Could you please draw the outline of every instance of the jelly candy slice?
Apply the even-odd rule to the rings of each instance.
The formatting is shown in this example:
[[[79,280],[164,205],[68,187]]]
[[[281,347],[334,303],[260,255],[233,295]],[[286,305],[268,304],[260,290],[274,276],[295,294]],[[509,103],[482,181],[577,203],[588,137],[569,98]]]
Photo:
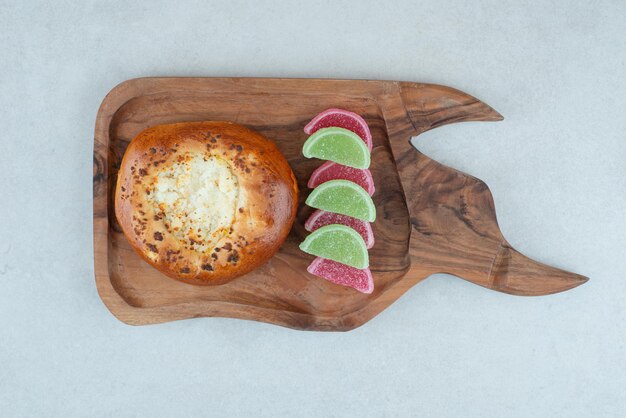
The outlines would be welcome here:
[[[371,172],[367,169],[359,169],[342,165],[331,161],[327,161],[319,167],[312,173],[308,183],[308,188],[314,188],[321,184],[330,180],[339,179],[349,180],[359,185],[365,189],[371,197],[375,191],[374,183]]]
[[[364,221],[371,222],[375,221],[376,217],[376,209],[372,200],[368,193],[360,186],[353,182],[346,180],[331,180],[320,185],[312,191],[306,200],[306,205],[329,212],[337,213],[353,217]]]
[[[307,231],[312,232],[326,225],[335,224],[341,224],[350,227],[359,233],[364,240],[368,249],[372,248],[374,241],[374,237],[372,228],[369,222],[364,221],[345,215],[328,212],[321,210],[316,210],[307,220],[304,225]]]
[[[335,224],[324,226],[311,233],[306,238],[300,245],[300,249],[305,252],[310,254],[339,262],[359,269],[363,269],[369,267],[369,258],[365,242],[361,236],[353,229],[344,225]]]
[[[340,127],[351,131],[357,134],[365,143],[369,151],[371,151],[373,142],[370,130],[364,119],[356,113],[341,109],[332,108],[324,111],[319,114],[308,123],[304,128],[305,133],[310,135],[323,128],[332,127]]]
[[[308,158],[316,158],[333,161],[351,167],[365,169],[369,167],[370,163],[370,154],[368,149],[359,136],[352,132],[342,128],[333,127],[320,129],[307,139],[303,146],[303,155]]]
[[[374,286],[373,279],[369,268],[362,269],[358,269],[330,260],[318,257],[311,263],[307,269],[309,273],[340,285],[351,287],[363,293],[367,294],[372,293]]]

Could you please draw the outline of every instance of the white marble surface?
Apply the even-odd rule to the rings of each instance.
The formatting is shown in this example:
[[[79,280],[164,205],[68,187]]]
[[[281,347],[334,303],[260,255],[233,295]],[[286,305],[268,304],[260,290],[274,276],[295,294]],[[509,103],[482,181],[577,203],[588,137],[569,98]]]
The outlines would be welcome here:
[[[552,2],[510,1],[361,2],[248,2],[0,1],[0,416],[39,416],[355,416],[509,416],[618,416],[626,410],[626,6],[623,1]],[[501,227],[512,244],[533,258],[587,275],[592,281],[572,291],[547,297],[523,298],[495,293],[443,274],[426,280],[365,326],[347,334],[298,332],[264,324],[227,319],[199,319],[146,327],[131,327],[118,322],[101,303],[94,286],[92,260],[92,146],[95,115],[101,100],[112,87],[127,78],[158,75],[323,77],[388,79],[433,82],[457,87],[484,100],[507,117],[504,122],[458,124],[433,131],[417,139],[417,147],[433,158],[485,180],[493,191]]]

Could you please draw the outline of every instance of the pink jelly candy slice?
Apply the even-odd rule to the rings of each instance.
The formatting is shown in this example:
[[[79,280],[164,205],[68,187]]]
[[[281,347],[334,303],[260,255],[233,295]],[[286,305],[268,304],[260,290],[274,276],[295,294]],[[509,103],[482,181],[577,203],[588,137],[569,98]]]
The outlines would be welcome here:
[[[357,231],[363,238],[368,249],[372,248],[374,244],[374,237],[372,228],[369,222],[364,221],[348,216],[320,210],[316,210],[308,219],[305,223],[305,229],[310,232],[314,231],[325,225],[338,224],[345,225]]]
[[[307,185],[310,188],[314,188],[321,184],[331,180],[340,179],[352,181],[365,189],[371,197],[375,191],[374,181],[371,172],[367,169],[361,169],[345,166],[331,161],[327,161],[319,167],[312,173]]]
[[[373,292],[374,286],[373,279],[369,268],[361,270],[330,260],[318,257],[311,263],[307,269],[309,273],[340,285],[352,287],[358,291],[368,294]]]
[[[356,113],[341,109],[332,108],[324,111],[319,114],[314,118],[305,126],[304,131],[306,134],[310,135],[322,128],[331,127],[340,127],[352,131],[361,137],[371,152],[373,143],[371,133],[367,124],[363,118]]]

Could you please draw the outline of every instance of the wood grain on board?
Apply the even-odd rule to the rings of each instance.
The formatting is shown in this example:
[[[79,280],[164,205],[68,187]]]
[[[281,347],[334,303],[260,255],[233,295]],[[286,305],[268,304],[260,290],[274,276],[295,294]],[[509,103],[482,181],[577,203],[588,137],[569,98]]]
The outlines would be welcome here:
[[[222,78],[144,78],[127,81],[114,88],[103,101],[96,120],[94,155],[94,237],[96,282],[101,299],[115,316],[126,323],[140,325],[196,317],[219,316],[261,321],[298,329],[315,330],[350,330],[368,321],[392,303],[415,284],[434,273],[449,273],[491,289],[518,295],[541,295],[567,290],[585,282],[585,277],[541,264],[522,255],[507,243],[497,225],[492,195],[484,182],[434,161],[410,146],[410,138],[435,127],[460,121],[494,121],[503,119],[492,108],[464,93],[444,86],[390,81],[300,79]],[[201,120],[227,120],[242,124],[274,140],[294,170],[301,192],[297,219],[287,240],[276,255],[264,266],[225,285],[210,287],[188,285],[168,278],[144,262],[129,245],[115,219],[112,200],[119,164],[129,141],[143,129],[158,124]],[[306,268],[313,258],[297,249],[306,234],[303,225],[312,209],[303,204],[309,192],[305,185],[309,175],[322,161],[302,158],[301,147],[306,138],[302,128],[319,112],[330,107],[346,108],[363,116],[371,127],[374,144],[371,169],[377,190],[373,198],[377,208],[377,219],[373,226],[376,244],[370,251],[370,262],[375,284],[374,293],[366,295],[307,274]]]

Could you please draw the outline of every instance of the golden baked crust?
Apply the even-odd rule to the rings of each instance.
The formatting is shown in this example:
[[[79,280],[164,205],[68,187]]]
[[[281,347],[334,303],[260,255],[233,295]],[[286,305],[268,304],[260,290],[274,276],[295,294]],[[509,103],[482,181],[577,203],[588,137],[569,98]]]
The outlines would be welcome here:
[[[208,285],[221,284],[252,270],[268,260],[285,240],[295,218],[297,207],[297,183],[291,168],[274,143],[243,126],[228,122],[190,122],[156,126],[144,130],[133,139],[127,148],[120,167],[115,195],[115,213],[125,235],[132,246],[145,260],[168,276],[192,284]]]

